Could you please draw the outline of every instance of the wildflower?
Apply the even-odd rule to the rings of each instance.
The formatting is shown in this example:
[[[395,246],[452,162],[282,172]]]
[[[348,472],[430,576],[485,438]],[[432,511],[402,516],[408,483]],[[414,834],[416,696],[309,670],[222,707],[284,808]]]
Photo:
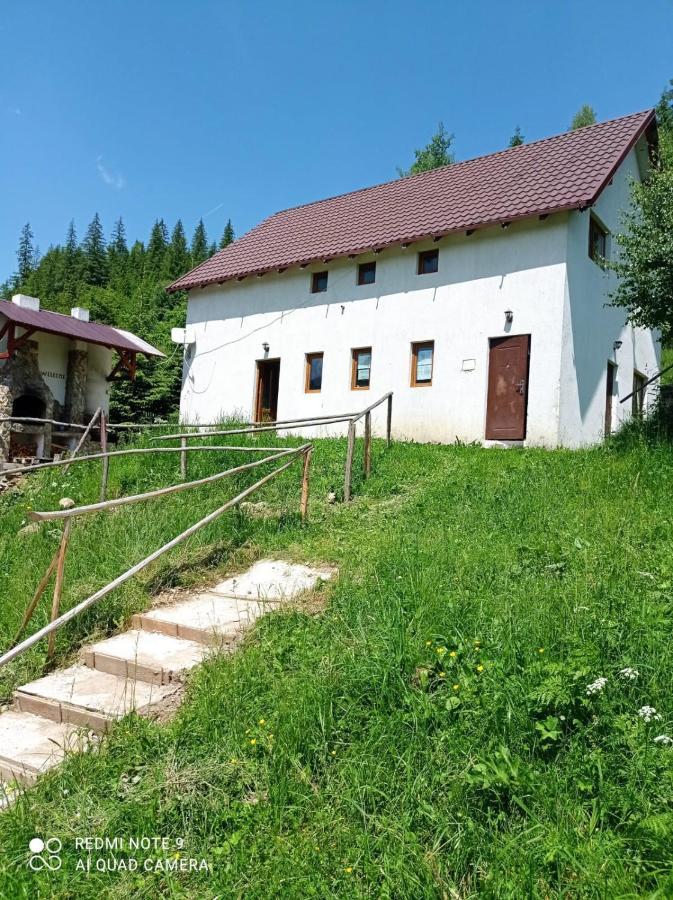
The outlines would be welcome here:
[[[481,672],[484,670],[484,666],[483,664],[479,664],[476,668],[477,672]]]
[[[661,715],[657,713],[656,709],[653,706],[645,705],[638,710],[638,716],[643,719],[646,724],[652,721],[657,721],[661,720]]]
[[[450,657],[452,658],[456,658],[457,656],[457,652],[454,650],[452,650],[449,654]]]
[[[475,646],[479,646],[481,644],[481,640],[479,639],[475,639],[474,642]]]
[[[625,680],[636,680],[639,676],[639,672],[635,669],[631,667],[627,667],[622,669],[619,673],[619,677]]]
[[[607,677],[599,677],[593,682],[586,687],[586,694],[590,696],[601,693],[605,687],[607,683]]]
[[[456,683],[457,684],[453,684],[453,690],[455,691],[459,690],[460,686],[460,685]]]
[[[235,765],[238,761],[236,757],[232,757],[229,762],[233,765]]]
[[[350,874],[351,874],[353,870],[354,869],[350,866],[344,868],[345,873]]]
[[[256,745],[258,739],[254,738],[250,740],[250,744],[253,746]]]
[[[654,738],[654,742],[666,746],[673,746],[673,738],[665,734],[661,734]]]
[[[447,651],[447,648],[443,646],[440,646],[436,648],[436,653],[441,656],[445,655]]]
[[[336,756],[336,750],[332,750],[331,753],[331,754],[333,757]]]
[[[426,647],[430,647],[432,645],[432,641],[431,640],[427,640],[429,641],[426,641]]]
[[[264,725],[265,723],[265,719],[263,718],[262,717],[259,721],[259,725]]]
[[[538,654],[543,654],[545,651],[546,650],[542,647],[538,648]]]
[[[444,671],[440,671],[439,673],[439,677],[442,678],[446,677],[445,676],[445,672]]]

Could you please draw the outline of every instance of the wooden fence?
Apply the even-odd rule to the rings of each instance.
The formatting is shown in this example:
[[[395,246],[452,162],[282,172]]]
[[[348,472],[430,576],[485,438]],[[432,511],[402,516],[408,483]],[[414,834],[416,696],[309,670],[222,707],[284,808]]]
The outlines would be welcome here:
[[[392,441],[392,412],[393,392],[388,392],[364,410],[354,412],[284,420],[276,420],[272,422],[253,423],[230,429],[201,430],[210,426],[192,426],[200,430],[163,435],[150,439],[154,441],[180,440],[180,447],[171,449],[180,450],[183,455],[187,450],[189,440],[195,438],[249,434],[254,434],[272,431],[300,429],[338,423],[348,423],[348,431],[344,478],[344,501],[350,501],[352,494],[352,480],[357,424],[364,417],[364,455],[363,472],[365,480],[371,475],[372,425],[371,418],[373,410],[387,402],[386,431],[386,441],[389,448]],[[183,473],[186,473],[186,456],[182,455]]]
[[[293,465],[298,458],[303,460],[300,502],[300,514],[302,521],[306,521],[308,513],[311,456],[314,447],[309,442],[295,449],[273,448],[274,453],[262,459],[226,470],[192,482],[175,484],[164,488],[135,495],[78,507],[74,505],[60,510],[30,513],[30,517],[36,521],[64,520],[64,527],[58,549],[47,567],[25,612],[13,646],[0,657],[0,667],[6,665],[46,637],[49,639],[47,657],[53,657],[55,645],[55,632],[82,612],[102,599],[166,553],[215,520]],[[136,564],[105,586],[66,612],[60,615],[60,605],[64,582],[65,563],[71,535],[72,522],[75,517],[113,509],[121,506],[158,498],[181,491],[189,490],[281,459],[282,464]],[[50,623],[19,643],[19,639],[25,630],[54,574],[55,578]],[[113,454],[104,453],[88,457],[108,459]],[[217,448],[198,447],[186,450],[213,450]],[[86,457],[81,458],[61,462],[84,462]],[[155,452],[166,452],[160,448],[149,448]],[[62,464],[58,462],[43,465],[42,467]],[[121,454],[135,451],[117,451]],[[179,448],[166,448],[169,452]],[[252,448],[235,448],[247,450]]]

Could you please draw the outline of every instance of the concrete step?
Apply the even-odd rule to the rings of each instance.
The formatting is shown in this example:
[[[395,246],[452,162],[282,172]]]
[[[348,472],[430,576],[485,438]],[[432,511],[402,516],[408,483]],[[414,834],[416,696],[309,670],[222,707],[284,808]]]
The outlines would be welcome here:
[[[14,709],[8,709],[0,715],[0,779],[6,782],[17,781],[29,785],[41,774],[61,761],[67,751],[79,752],[86,748],[86,738],[78,727]],[[11,794],[0,790],[0,808],[6,804]]]
[[[162,634],[211,646],[223,646],[233,643],[245,628],[270,607],[258,601],[241,600],[208,592],[202,592],[189,599],[170,606],[156,608],[133,616],[131,627],[149,632],[158,632]]]
[[[182,681],[186,671],[199,664],[207,654],[207,649],[203,644],[159,633],[134,629],[88,647],[85,651],[85,664],[91,668],[114,675],[139,680],[153,684],[165,684]]]
[[[321,582],[330,579],[334,573],[330,568],[315,568],[283,561],[266,559],[255,563],[244,573],[229,578],[211,588],[212,592],[226,596],[272,602],[282,602],[314,588]]]
[[[149,714],[152,708],[176,691],[176,685],[155,685],[142,681],[121,677],[80,665],[76,665],[58,671],[21,687],[15,693],[16,704],[20,710],[58,722],[85,726],[97,732],[104,732],[110,723],[134,710],[139,714]]]

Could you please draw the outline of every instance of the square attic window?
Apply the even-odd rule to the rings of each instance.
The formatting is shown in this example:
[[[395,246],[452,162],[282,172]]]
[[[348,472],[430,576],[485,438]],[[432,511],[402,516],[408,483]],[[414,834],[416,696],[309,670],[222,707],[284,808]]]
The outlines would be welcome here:
[[[328,271],[323,271],[321,272],[313,273],[312,277],[311,288],[312,293],[326,292],[328,283]]]

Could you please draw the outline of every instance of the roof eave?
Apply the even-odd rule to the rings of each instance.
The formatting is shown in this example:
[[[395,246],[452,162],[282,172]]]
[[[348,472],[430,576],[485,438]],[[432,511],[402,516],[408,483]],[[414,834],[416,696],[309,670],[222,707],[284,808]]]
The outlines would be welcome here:
[[[332,254],[331,259],[340,259],[413,243],[468,231],[474,231],[514,222],[537,218],[575,209],[584,209],[592,205],[594,201],[591,197],[565,205],[550,207],[507,217],[465,224],[437,232],[425,232],[371,245],[357,247]],[[168,287],[166,292],[189,291],[217,284],[244,279],[252,276],[268,274],[275,271],[306,266],[323,261],[325,255],[320,255],[304,259],[299,259],[274,265],[236,272],[226,276],[219,275],[180,284],[187,275]]]

